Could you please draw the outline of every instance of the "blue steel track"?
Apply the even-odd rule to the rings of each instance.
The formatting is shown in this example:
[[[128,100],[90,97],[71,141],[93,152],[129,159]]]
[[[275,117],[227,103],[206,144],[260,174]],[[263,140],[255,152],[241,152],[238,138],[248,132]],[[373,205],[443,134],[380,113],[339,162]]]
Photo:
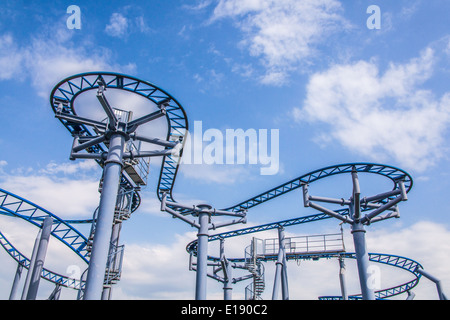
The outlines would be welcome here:
[[[106,88],[124,90],[141,96],[156,104],[162,101],[167,101],[166,116],[168,128],[166,140],[183,139],[183,148],[188,128],[188,120],[184,110],[177,100],[164,90],[148,82],[122,74],[107,72],[91,72],[71,76],[57,84],[50,95],[50,104],[56,114],[59,103],[64,102],[64,112],[68,115],[76,115],[75,100],[81,94],[88,91],[97,89],[99,80],[104,81]],[[384,176],[392,181],[395,189],[399,188],[397,181],[403,180],[407,193],[412,188],[413,182],[411,176],[403,170],[389,166],[371,163],[348,163],[324,168],[308,173],[232,206],[222,209],[234,212],[250,209],[302,187],[303,184],[309,184],[330,176],[356,171]],[[86,247],[89,240],[73,226],[82,223],[92,223],[92,220],[62,220],[55,215],[33,203],[0,188],[0,214],[20,218],[38,227],[44,218],[51,216],[54,220],[51,235],[63,243],[79,256],[85,263],[89,263],[89,257]],[[377,298],[382,299],[403,293],[411,289],[417,285],[421,275],[414,270],[422,266],[414,260],[393,255],[370,253],[370,260],[403,269],[413,274],[414,279],[406,283],[376,292]],[[213,235],[209,236],[209,241],[238,236],[273,229],[329,219],[328,215],[321,213],[312,215],[290,219]],[[179,159],[170,155],[163,158],[157,189],[157,196],[160,201],[163,193],[167,194],[169,201],[175,202],[172,193],[179,168]],[[25,267],[29,266],[29,259],[22,254],[8,241],[0,231],[0,243],[10,256]],[[45,279],[66,287],[79,288],[79,283],[75,284],[74,280],[54,272],[44,269],[41,276]],[[92,128],[72,122],[66,118],[62,123],[71,134],[83,134],[87,136],[94,136]],[[106,152],[106,148],[100,144],[89,148],[87,152]],[[133,201],[133,211],[137,210],[141,199],[137,191]],[[196,240],[187,245],[187,252],[196,254]],[[131,180],[125,173],[122,177],[122,184],[133,185]],[[348,208],[334,211],[341,215],[348,215]],[[190,210],[173,208],[184,215],[190,214]],[[354,253],[343,253],[345,258],[355,258]],[[339,297],[321,297],[321,299],[339,299]],[[300,257],[288,255],[287,259],[297,259]],[[276,257],[266,257],[267,262]],[[218,258],[209,257],[212,261]],[[356,300],[360,295],[354,295]],[[232,260],[238,261],[241,259],[237,258]]]

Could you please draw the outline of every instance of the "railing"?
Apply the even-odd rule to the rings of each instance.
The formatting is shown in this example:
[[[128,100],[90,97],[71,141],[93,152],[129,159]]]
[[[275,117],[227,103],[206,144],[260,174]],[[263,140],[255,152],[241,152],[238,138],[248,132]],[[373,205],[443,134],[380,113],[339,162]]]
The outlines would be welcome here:
[[[115,219],[120,221],[127,220],[130,216],[132,212],[133,201],[134,193],[137,192],[133,189],[134,190],[129,190],[122,188],[120,188],[116,203],[115,212]]]
[[[131,160],[131,159],[124,162],[124,170],[137,185],[147,185],[147,183],[149,172],[150,162],[150,158],[136,158]],[[141,142],[137,145],[130,140],[126,146],[126,152],[139,152],[141,148]]]
[[[345,249],[342,232],[335,234],[314,235],[285,238],[285,248],[286,254],[305,254],[312,253],[335,252],[344,252]],[[263,255],[278,255],[279,245],[278,237],[273,239],[268,239],[264,240],[264,246]]]
[[[108,257],[108,260],[106,268],[104,285],[110,285],[115,283],[120,280],[122,268],[124,249],[124,245],[116,246],[111,243],[110,253]]]

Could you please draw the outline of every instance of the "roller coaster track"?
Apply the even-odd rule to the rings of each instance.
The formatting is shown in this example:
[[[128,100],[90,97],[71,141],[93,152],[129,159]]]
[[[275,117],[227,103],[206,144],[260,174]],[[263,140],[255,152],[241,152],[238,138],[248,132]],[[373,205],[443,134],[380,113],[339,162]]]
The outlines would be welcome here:
[[[167,103],[166,114],[168,129],[166,141],[182,139],[184,148],[185,138],[188,131],[188,121],[185,111],[178,101],[165,91],[150,83],[122,74],[106,72],[92,72],[75,75],[65,79],[56,85],[50,96],[50,104],[56,114],[60,103],[63,102],[69,118],[59,119],[69,132],[73,135],[95,136],[92,128],[70,121],[70,115],[77,115],[74,105],[76,98],[82,93],[99,88],[99,79],[105,84],[107,88],[123,90],[139,95],[157,104],[163,101]],[[352,172],[371,173],[389,178],[394,184],[394,190],[400,188],[396,181],[403,180],[406,192],[412,188],[413,182],[409,174],[394,167],[371,163],[350,163],[331,166],[308,173],[232,206],[222,210],[237,212],[250,209],[302,187],[304,184],[308,184],[333,175]],[[86,251],[87,239],[71,225],[81,223],[92,223],[92,219],[82,220],[63,220],[40,207],[22,198],[0,189],[0,214],[12,216],[21,218],[37,226],[45,217],[50,216],[55,220],[52,229],[52,235],[78,254],[83,261],[89,263],[88,251]],[[233,231],[209,236],[209,241],[213,241],[223,238],[233,237],[272,229],[328,219],[328,214],[315,214]],[[163,157],[156,194],[160,201],[164,192],[170,201],[175,202],[172,194],[179,167],[179,158],[170,155]],[[389,255],[371,254],[371,259],[408,270],[416,275],[415,279],[405,284],[384,290],[384,293],[378,293],[378,298],[383,298],[404,292],[416,285],[420,276],[413,272],[411,268],[418,263],[408,259]],[[26,265],[27,258],[19,252],[1,235],[1,244],[15,260]],[[105,146],[99,144],[91,147],[86,151],[93,153],[106,152]],[[124,173],[121,182],[130,188],[134,188],[132,179]],[[196,250],[196,240],[187,245],[187,252],[195,254]],[[62,276],[48,277],[45,278],[56,283],[60,283],[64,281]],[[137,191],[132,211],[136,210],[140,204],[140,197]],[[348,215],[348,208],[334,211],[341,215]],[[189,210],[173,208],[183,214],[190,214]],[[354,258],[353,254],[345,254],[349,258]],[[99,166],[103,164],[98,160]]]

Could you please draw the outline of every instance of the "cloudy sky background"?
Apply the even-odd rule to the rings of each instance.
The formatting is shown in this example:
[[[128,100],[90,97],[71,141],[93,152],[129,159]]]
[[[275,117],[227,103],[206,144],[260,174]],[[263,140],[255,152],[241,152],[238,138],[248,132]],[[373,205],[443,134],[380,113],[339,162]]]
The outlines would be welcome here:
[[[0,187],[36,203],[62,218],[90,218],[98,203],[98,184],[101,169],[89,161],[70,162],[68,158],[72,140],[65,128],[55,119],[48,100],[52,88],[66,76],[89,71],[116,71],[147,80],[168,91],[185,107],[191,128],[195,121],[202,121],[203,129],[279,129],[280,170],[275,176],[261,176],[260,165],[183,165],[174,192],[176,200],[192,203],[207,202],[218,208],[230,206],[315,169],[346,162],[378,162],[402,168],[411,174],[415,182],[408,201],[400,205],[401,218],[368,226],[367,239],[369,251],[401,255],[418,261],[429,272],[442,280],[444,291],[450,290],[450,229],[448,216],[449,160],[450,91],[447,86],[450,68],[449,2],[444,0],[415,1],[252,0],[150,1],[137,5],[129,1],[98,1],[94,3],[67,1],[5,1],[0,6]],[[160,212],[155,192],[160,165],[157,160],[152,163],[149,185],[142,193],[143,203],[131,219],[123,225],[121,239],[126,248],[122,281],[113,289],[115,299],[194,299],[195,272],[189,272],[186,245],[197,237],[194,229]],[[293,262],[288,265],[290,294],[292,299],[316,299],[319,295],[339,294],[338,264],[334,259],[314,262]],[[247,227],[316,213],[303,207],[298,191],[249,211]],[[1,216],[0,229],[16,247],[29,257],[37,230],[23,222]],[[52,241],[47,261],[57,273],[65,273],[69,265],[85,266],[63,246]],[[17,264],[2,250],[0,254],[0,299],[7,299]],[[328,220],[287,229],[288,236],[339,232],[338,221]],[[316,189],[334,196],[348,198],[351,191],[344,177],[321,182]],[[227,240],[226,249],[229,256],[242,257],[251,240],[249,236]],[[408,274],[382,267],[382,287],[399,284],[400,279],[408,281]],[[67,8],[74,4],[81,6],[81,30],[67,28]],[[436,299],[435,285],[423,278],[415,292],[419,299]],[[369,5],[378,5],[381,10],[381,28],[373,30],[367,27]],[[351,294],[359,292],[354,262],[347,261],[347,277]],[[221,283],[208,280],[208,299],[222,298]],[[271,298],[274,264],[266,263],[266,298]],[[387,183],[369,179],[362,190],[386,191]],[[242,299],[247,282],[235,286],[234,298]],[[352,252],[352,240],[348,228],[344,227],[346,249]],[[40,297],[46,299],[53,287],[43,282]],[[276,237],[276,231],[253,235],[262,239]],[[72,299],[74,292],[63,291],[63,298]],[[217,245],[211,244],[210,254],[218,254]]]

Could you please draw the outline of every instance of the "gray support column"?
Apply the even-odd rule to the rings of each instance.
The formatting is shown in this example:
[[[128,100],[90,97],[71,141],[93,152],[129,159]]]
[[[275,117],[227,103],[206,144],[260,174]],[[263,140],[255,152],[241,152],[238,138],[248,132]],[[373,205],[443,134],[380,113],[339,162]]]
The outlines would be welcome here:
[[[100,201],[99,209],[94,238],[90,262],[87,276],[86,287],[84,295],[84,300],[100,300],[102,296],[103,285],[105,274],[105,270],[108,258],[114,215],[118,192],[122,167],[122,162],[125,138],[121,133],[116,133],[111,136],[107,160],[105,161],[103,186]]]
[[[56,284],[56,286],[54,290],[49,297],[48,300],[59,300],[60,298],[61,290],[61,286],[58,282],[58,284]]]
[[[407,292],[407,296],[406,300],[413,300],[415,297],[415,293],[409,290]]]
[[[225,240],[224,239],[220,239],[220,257],[224,275],[224,284],[223,288],[224,292],[224,300],[232,300],[232,267],[230,262],[225,258],[224,245]]]
[[[51,232],[51,228],[53,223],[53,218],[48,217],[44,219],[42,227],[42,231],[41,236],[39,240],[39,245],[36,256],[35,264],[32,271],[29,288],[27,293],[26,300],[34,300],[36,299],[42,272],[44,264]]]
[[[196,277],[196,287],[195,300],[206,300],[207,274],[207,266],[208,244],[208,237],[209,217],[209,213],[199,212],[199,220],[200,228],[198,234],[197,266]]]
[[[282,300],[289,300],[288,284],[287,273],[287,263],[285,249],[285,239],[284,228],[280,227],[278,228],[279,244],[279,248],[278,255],[276,263],[276,268],[272,296],[272,300],[278,300],[278,293],[280,289],[280,285],[281,283]]]
[[[21,262],[19,262],[17,267],[16,272],[13,283],[9,298],[9,300],[16,300],[16,298],[18,287],[21,277],[22,272],[23,270],[23,266]]]
[[[102,293],[101,300],[110,300],[111,296],[111,292],[112,290],[111,286],[108,286],[103,288]]]
[[[28,269],[27,274],[25,281],[24,286],[21,297],[21,300],[26,300],[26,298],[28,291],[31,279],[32,271],[33,266],[34,268],[37,253],[39,245],[39,241],[42,233],[42,229],[39,229],[39,231],[34,244],[32,255]]]
[[[225,278],[223,290],[224,290],[224,300],[232,300],[232,269],[231,264],[229,261],[226,265],[226,269],[227,277]]]
[[[369,287],[368,280],[369,282],[369,255],[366,246],[365,235],[365,231],[363,226],[360,222],[356,222],[352,224],[352,232],[354,243],[356,257],[359,276],[363,300],[375,300],[375,295],[373,289]]]
[[[339,275],[340,285],[342,297],[343,300],[348,300],[348,295],[346,286],[345,275],[345,270],[346,272],[344,260],[343,256],[340,255],[339,258],[339,264],[340,268]]]
[[[282,258],[280,257],[281,253],[279,250],[278,257],[276,263],[276,267],[274,281],[272,296],[272,300],[278,300],[278,293],[280,289],[281,279],[281,271],[283,267],[282,264]]]
[[[443,292],[441,285],[441,281],[424,270],[420,268],[416,268],[416,272],[420,273],[421,274],[436,284],[436,286],[438,294],[440,300],[448,300]]]
[[[282,262],[281,277],[282,299],[285,300],[289,300],[288,280],[287,273],[287,263],[286,256],[285,243],[285,239],[284,228],[279,228],[278,231],[279,236],[280,250],[282,253]]]

